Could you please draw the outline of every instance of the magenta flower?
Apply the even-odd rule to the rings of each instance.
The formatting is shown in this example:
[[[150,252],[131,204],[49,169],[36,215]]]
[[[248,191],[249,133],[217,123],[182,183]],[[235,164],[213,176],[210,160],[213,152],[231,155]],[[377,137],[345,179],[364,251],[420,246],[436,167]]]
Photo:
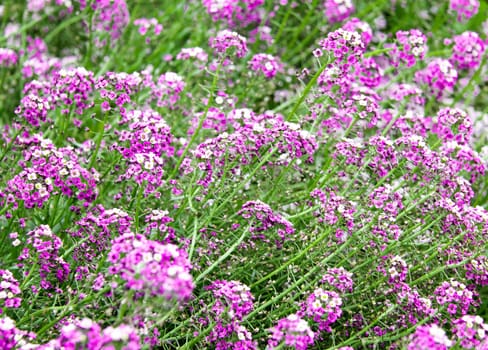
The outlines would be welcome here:
[[[7,308],[17,308],[20,306],[22,299],[18,295],[22,293],[19,287],[19,283],[17,280],[9,270],[0,270],[0,315],[3,311],[1,307],[3,306]]]
[[[276,326],[275,326],[270,329],[271,335],[268,341],[268,350],[273,350],[281,344],[283,344],[297,350],[305,350],[314,343],[314,334],[307,322],[296,314],[292,314],[287,317],[279,320]]]
[[[465,21],[477,14],[480,5],[479,0],[450,0],[449,5],[449,9],[457,14],[457,21]]]
[[[7,48],[0,48],[0,67],[11,67],[17,64],[18,58],[18,56],[14,50]]]
[[[139,234],[135,234],[128,232],[117,238],[112,241],[112,247],[107,259],[112,264],[109,269],[109,273],[113,275],[117,275],[126,282],[125,287],[134,290],[149,294],[151,296],[162,296],[169,300],[174,299],[180,302],[186,301],[190,298],[194,286],[190,273],[191,265],[187,258],[186,252],[171,244],[162,244],[158,242],[150,240]]]
[[[216,37],[211,37],[209,41],[209,46],[213,48],[216,53],[223,55],[231,56],[235,55],[236,57],[241,58],[245,56],[248,50],[246,43],[246,38],[242,36],[235,32],[232,32],[228,30],[224,30],[219,32],[218,32]]]
[[[319,331],[324,331],[331,332],[332,330],[331,326],[342,314],[342,299],[337,292],[327,291],[321,288],[317,288],[308,296],[301,309],[299,315],[309,317],[315,324],[316,322]]]
[[[216,299],[216,303],[213,305],[212,310],[217,316],[228,317],[232,321],[236,320],[241,321],[244,316],[251,312],[254,306],[253,303],[254,298],[250,292],[250,288],[238,281],[232,281],[218,280],[204,288],[207,290],[211,290],[213,295]]]
[[[325,0],[324,4],[325,10],[325,15],[329,23],[333,23],[340,22],[348,18],[355,10],[354,3],[350,0]]]
[[[485,43],[479,36],[476,32],[467,31],[453,38],[454,44],[452,55],[450,59],[451,63],[460,69],[474,69],[478,67],[482,60],[483,55],[485,51]]]
[[[457,320],[453,321],[454,325],[453,332],[455,340],[465,349],[470,349],[483,350],[488,348],[488,324],[486,324],[480,316],[465,315]]]
[[[407,347],[408,350],[446,350],[452,346],[453,342],[446,336],[445,331],[435,324],[431,324],[418,327],[414,334],[410,338],[409,343]]]
[[[253,56],[248,63],[251,70],[262,73],[265,77],[269,79],[274,77],[278,72],[282,70],[282,65],[277,58],[273,56],[268,54],[264,54],[260,53]]]

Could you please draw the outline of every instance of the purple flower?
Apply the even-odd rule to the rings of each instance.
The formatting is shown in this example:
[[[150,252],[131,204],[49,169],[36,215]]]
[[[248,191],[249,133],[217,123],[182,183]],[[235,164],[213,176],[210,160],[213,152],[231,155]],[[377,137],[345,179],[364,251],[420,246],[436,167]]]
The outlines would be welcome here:
[[[476,349],[483,350],[488,348],[488,324],[486,324],[480,316],[465,315],[459,319],[453,321],[454,326],[453,329],[454,340],[455,340],[465,349]]]
[[[450,0],[449,7],[450,10],[456,12],[458,21],[465,21],[477,14],[480,5],[479,0]]]
[[[232,281],[218,280],[204,288],[207,290],[211,290],[214,297],[217,299],[215,303],[212,307],[212,311],[219,317],[227,317],[232,321],[236,320],[241,321],[244,316],[251,312],[254,306],[253,303],[254,298],[250,292],[250,288],[247,286],[237,281]]]
[[[248,63],[250,69],[256,72],[261,72],[265,77],[269,79],[274,77],[280,71],[282,71],[282,65],[277,58],[271,55],[267,54],[260,53],[253,56]]]
[[[409,339],[409,343],[407,347],[408,350],[446,350],[452,346],[453,342],[446,336],[445,331],[435,324],[425,325],[418,327],[413,335]]]
[[[239,58],[241,58],[245,56],[248,50],[246,43],[246,38],[242,36],[235,32],[232,32],[228,30],[225,30],[218,32],[216,37],[211,37],[209,41],[209,46],[213,48],[218,54],[231,56],[234,55]]]
[[[332,331],[331,324],[335,322],[342,314],[341,305],[342,307],[342,299],[337,292],[327,291],[321,288],[317,288],[308,296],[301,309],[299,315],[309,317],[313,322],[317,324],[319,331],[325,331],[330,332]]]
[[[350,0],[325,0],[324,4],[325,10],[325,15],[329,23],[333,23],[340,22],[348,18],[355,10],[354,3]]]
[[[275,326],[270,329],[271,335],[268,341],[268,350],[273,350],[281,344],[283,344],[297,350],[305,350],[314,343],[314,334],[307,322],[296,314],[292,314],[287,317],[279,320],[276,326]]]
[[[191,265],[187,258],[186,252],[171,244],[162,244],[158,242],[150,240],[139,234],[135,234],[128,232],[112,241],[112,247],[107,259],[112,265],[110,269],[111,274],[116,274],[126,282],[126,288],[149,294],[151,296],[162,296],[169,300],[174,299],[180,302],[187,301],[192,294],[194,285],[190,273]]]
[[[0,306],[2,305],[8,308],[17,308],[21,305],[22,298],[15,295],[18,295],[22,293],[19,287],[19,283],[17,280],[9,270],[0,270]],[[0,307],[0,314],[3,311]]]
[[[0,67],[11,67],[16,65],[18,60],[18,56],[14,50],[7,48],[0,48]]]
[[[450,59],[451,63],[460,69],[464,69],[468,70],[477,68],[481,62],[485,49],[485,43],[479,36],[476,32],[467,31],[459,35],[454,37],[454,45],[452,55]]]
[[[458,79],[458,73],[448,60],[438,58],[429,63],[425,69],[416,72],[415,79],[418,83],[427,85],[432,93],[438,98],[442,97],[445,91],[452,91]]]

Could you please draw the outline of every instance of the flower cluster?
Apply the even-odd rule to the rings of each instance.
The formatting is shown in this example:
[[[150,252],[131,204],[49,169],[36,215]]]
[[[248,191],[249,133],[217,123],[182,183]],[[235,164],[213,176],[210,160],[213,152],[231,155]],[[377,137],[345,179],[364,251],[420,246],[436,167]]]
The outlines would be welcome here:
[[[350,0],[326,0],[324,3],[325,11],[325,15],[329,23],[333,23],[340,22],[348,18],[355,10],[354,3]]]
[[[21,262],[19,266],[25,267],[24,260],[28,263],[26,267],[33,263],[39,266],[40,286],[42,289],[49,290],[56,287],[60,283],[66,281],[70,272],[70,266],[60,255],[59,251],[63,244],[62,240],[52,232],[50,227],[46,225],[42,225],[27,233],[27,242],[28,248],[24,248],[18,259]]]
[[[51,197],[55,195],[62,195],[68,197],[76,198],[83,206],[87,206],[96,198],[97,194],[96,185],[100,176],[93,168],[91,172],[80,166],[80,160],[75,152],[70,148],[56,148],[50,140],[43,139],[32,145],[24,151],[24,159],[21,163],[23,170],[7,182],[6,192],[13,194],[18,201],[23,201],[25,208],[41,207]]]
[[[351,18],[342,25],[342,28],[347,31],[352,32],[358,32],[361,34],[361,38],[363,43],[365,47],[369,45],[373,38],[373,32],[371,27],[368,23],[357,18]]]
[[[279,239],[276,243],[280,246],[287,236],[292,234],[296,231],[291,223],[280,215],[276,213],[266,204],[258,200],[256,201],[249,201],[244,204],[237,214],[241,215],[243,218],[252,223],[249,230],[252,234],[252,238],[259,239],[266,241],[270,241],[266,234],[262,233],[271,229],[277,227],[277,232]]]
[[[460,144],[465,144],[469,142],[473,132],[473,122],[470,116],[464,111],[458,108],[443,108],[437,113],[436,120],[432,127],[432,131],[440,137],[444,141],[455,141]]]
[[[21,292],[19,287],[19,283],[10,270],[0,270],[0,294],[1,306],[8,308],[17,308],[20,306],[22,299],[18,296]],[[3,310],[0,306],[0,314]]]
[[[411,337],[409,343],[407,347],[408,350],[446,350],[451,347],[453,343],[447,336],[444,330],[435,324],[430,324],[432,325],[419,326]]]
[[[46,344],[35,348],[39,350],[58,349],[74,350],[83,348],[88,350],[109,349],[137,350],[141,349],[139,336],[134,328],[128,325],[122,324],[116,327],[108,327],[103,329],[95,322],[87,318],[66,325],[61,328],[61,333],[57,339],[52,340]]]
[[[156,18],[149,18],[151,19],[143,18],[139,18],[134,20],[134,25],[138,27],[138,31],[140,35],[145,36],[148,32],[151,27],[153,27],[153,34],[157,36],[161,33],[163,27],[158,21]]]
[[[151,85],[153,97],[156,99],[158,107],[172,107],[178,102],[181,97],[181,94],[185,88],[186,85],[182,77],[176,73],[172,72],[167,72],[159,76],[156,84]]]
[[[484,286],[488,285],[488,259],[486,256],[482,256],[475,259],[470,263],[466,264],[466,278],[470,280],[474,280],[476,285]]]
[[[453,335],[457,342],[465,349],[486,349],[488,346],[488,324],[484,322],[480,316],[465,315],[462,317],[454,321]]]
[[[432,94],[439,98],[443,96],[446,91],[451,92],[456,84],[458,78],[458,74],[456,70],[448,60],[438,58],[429,63],[427,67],[424,70],[416,71],[415,78],[418,83],[427,85],[430,89]]]
[[[335,60],[336,64],[344,66],[343,70],[344,70],[351,65],[359,61],[363,54],[365,47],[361,36],[362,35],[355,31],[348,31],[341,28],[328,34],[327,38],[321,40],[319,44],[323,50],[331,52]]]
[[[15,323],[11,318],[7,317],[2,317],[0,320],[0,348],[6,350],[14,350],[20,348],[24,346],[28,347],[27,341],[34,339],[35,335],[33,333],[29,333],[25,331],[20,330],[16,327]]]
[[[209,39],[209,46],[213,48],[215,52],[221,55],[230,56],[234,55],[239,58],[244,57],[248,51],[246,38],[238,34],[238,33],[227,30],[219,31],[216,36]]]
[[[124,173],[119,176],[119,181],[134,179],[136,183],[140,185],[146,181],[145,194],[151,193],[163,183],[163,166],[165,162],[165,157],[169,157],[173,154],[172,137],[170,128],[160,114],[155,111],[150,109],[144,110],[133,110],[129,111],[119,125],[127,125],[129,131],[125,131],[116,132],[119,136],[119,143],[114,146],[121,154],[127,163]]]
[[[341,293],[352,292],[354,283],[352,277],[352,273],[345,270],[345,269],[341,267],[339,268],[328,268],[321,280],[321,283],[325,284],[329,287],[332,287],[336,289]]]
[[[113,43],[121,37],[125,27],[129,24],[130,16],[128,10],[126,0],[114,0],[110,1],[104,0],[95,0],[91,6],[95,13],[91,27],[91,28],[97,35],[102,36],[101,33],[108,33],[110,41]],[[101,39],[97,38],[97,46],[105,46],[106,42],[105,38]]]
[[[270,329],[271,335],[268,341],[268,350],[272,350],[283,344],[298,350],[305,350],[314,343],[314,334],[306,321],[296,314],[292,314],[284,318],[279,320],[276,326],[275,326]]]
[[[176,243],[175,229],[167,224],[174,221],[169,215],[168,211],[155,209],[145,217],[146,227],[146,234],[150,235],[156,232],[161,236],[163,235],[165,236],[161,240],[166,243]]]
[[[477,68],[480,64],[486,47],[484,42],[476,32],[467,31],[453,38],[454,44],[450,60],[453,65],[460,69],[468,70]]]
[[[18,58],[18,56],[14,50],[7,48],[0,48],[0,67],[11,67],[17,64]]]
[[[382,186],[377,188],[370,194],[369,198],[371,202],[371,206],[382,210],[392,216],[397,216],[400,210],[403,209],[402,196],[401,191],[394,191],[390,184],[386,186]]]
[[[194,47],[190,48],[182,48],[180,52],[176,55],[176,59],[180,60],[184,60],[195,59],[203,63],[207,62],[208,60],[208,55],[202,48],[198,47]]]
[[[162,244],[156,241],[150,240],[139,234],[135,234],[128,232],[119,237],[115,238],[112,242],[112,246],[107,259],[111,264],[108,272],[113,275],[117,275],[126,282],[125,287],[129,289],[148,294],[151,296],[162,296],[169,300],[173,298],[180,302],[188,300],[192,294],[193,286],[192,278],[189,272],[191,268],[186,252],[171,244]]]
[[[345,222],[347,228],[351,231],[354,227],[354,214],[356,210],[353,204],[348,201],[344,198],[338,195],[330,189],[316,189],[311,192],[310,196],[314,199],[318,206],[318,208],[313,214],[318,218],[318,223],[325,223],[329,225],[334,225],[341,221]],[[340,240],[345,237],[340,236]]]
[[[311,293],[303,304],[299,314],[310,318],[313,322],[317,324],[318,329],[321,333],[323,331],[332,332],[330,325],[335,322],[342,316],[342,299],[337,292],[327,291],[321,288],[317,288]]]
[[[79,266],[76,270],[75,279],[82,280],[89,271],[95,271],[97,267],[96,258],[99,254],[104,253],[109,249],[111,239],[116,235],[121,235],[130,231],[131,224],[133,219],[125,212],[117,208],[107,209],[101,205],[97,205],[85,214],[81,219],[76,222],[74,227],[69,230],[70,235],[75,239],[80,241],[73,251],[73,258]]]
[[[259,8],[264,4],[264,0],[202,0],[203,7],[205,6],[207,13],[211,16],[213,21],[224,21],[229,28],[240,27],[245,27],[251,24],[259,23],[260,19]]]
[[[464,284],[459,282],[455,280],[448,281],[444,281],[440,286],[435,289],[434,294],[436,296],[436,300],[439,305],[447,305],[447,312],[453,316],[457,314],[466,315],[470,307],[474,304],[476,304],[476,299],[475,301],[476,294],[468,289]]]
[[[205,188],[217,178],[221,176],[226,165],[238,163],[231,171],[235,175],[240,174],[242,166],[250,163],[264,151],[269,151],[272,147],[276,148],[274,157],[269,162],[268,166],[274,165],[283,166],[290,164],[293,159],[298,159],[305,157],[310,160],[318,146],[313,136],[301,129],[298,124],[284,122],[282,116],[270,114],[257,115],[248,110],[239,110],[239,113],[233,113],[233,120],[236,130],[230,134],[225,132],[214,138],[208,139],[199,145],[192,151],[194,156],[198,161],[198,168],[204,172],[204,177],[197,182]],[[185,171],[191,172],[188,164]]]
[[[254,298],[250,292],[249,287],[237,281],[216,280],[204,289],[211,290],[213,295],[216,300],[215,304],[212,307],[212,311],[218,316],[226,315],[231,320],[236,320],[241,321],[243,317],[249,313],[254,307],[253,302]]]
[[[457,21],[465,21],[477,14],[480,5],[479,0],[450,0],[449,5],[449,9],[457,14]]]
[[[204,288],[211,291],[215,301],[211,309],[212,313],[211,318],[217,323],[206,340],[207,342],[214,343],[217,349],[257,349],[257,343],[253,340],[250,332],[240,324],[244,316],[250,313],[254,307],[253,302],[254,298],[250,292],[249,287],[237,281],[232,281],[218,280]],[[237,341],[230,340],[235,334],[237,337]]]
[[[205,338],[206,342],[213,345],[216,350],[228,350],[232,349],[249,350],[258,350],[257,342],[253,340],[250,332],[243,326],[236,322],[232,322],[227,324],[217,323],[214,327],[210,335]]]
[[[399,286],[398,285],[405,281],[408,272],[408,268],[407,264],[404,259],[396,255],[392,257],[383,257],[384,261],[384,266],[378,266],[378,270],[382,272],[384,276],[388,277],[388,284]]]
[[[260,53],[253,56],[248,63],[251,70],[262,73],[265,77],[269,79],[274,77],[278,72],[282,70],[282,65],[277,58],[271,55],[267,54]]]
[[[33,93],[25,95],[21,100],[20,105],[16,108],[15,113],[23,118],[30,124],[35,127],[39,127],[41,124],[41,122],[46,122],[48,113],[51,109],[52,98],[50,97],[39,96]]]
[[[398,60],[404,62],[407,67],[411,67],[415,65],[418,60],[422,60],[425,56],[427,49],[427,39],[425,35],[420,31],[416,29],[413,29],[409,31],[397,31],[396,36],[398,43],[402,46],[398,49],[394,49],[392,54],[396,56]],[[395,65],[399,63],[394,62]]]

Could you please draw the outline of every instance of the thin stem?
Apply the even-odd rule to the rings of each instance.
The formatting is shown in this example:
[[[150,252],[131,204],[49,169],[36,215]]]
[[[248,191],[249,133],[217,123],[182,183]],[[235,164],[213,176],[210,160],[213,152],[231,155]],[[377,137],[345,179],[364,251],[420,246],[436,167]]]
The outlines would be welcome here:
[[[174,169],[169,178],[169,179],[173,179],[179,171],[181,164],[185,158],[190,149],[193,145],[197,138],[201,129],[202,129],[204,121],[206,120],[210,107],[213,102],[215,93],[217,86],[219,74],[222,64],[222,62],[219,62],[214,77],[210,91],[210,95],[209,97],[203,114],[199,121],[199,123],[192,136],[181,155]]]

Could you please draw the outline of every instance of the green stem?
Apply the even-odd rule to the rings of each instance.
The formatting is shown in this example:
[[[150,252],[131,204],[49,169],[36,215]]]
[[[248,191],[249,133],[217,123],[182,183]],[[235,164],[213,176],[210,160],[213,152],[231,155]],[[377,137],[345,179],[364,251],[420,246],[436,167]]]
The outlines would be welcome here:
[[[141,202],[142,198],[146,182],[147,181],[143,181],[143,183],[139,187],[137,191],[136,205],[135,212],[135,224],[136,232],[138,232],[139,234],[140,224],[140,220]]]
[[[12,138],[5,148],[0,157],[0,161],[1,163],[4,159],[6,155],[11,149],[13,145],[17,138],[23,130],[23,128],[19,128],[13,136]]]
[[[195,279],[195,283],[199,282],[199,281],[211,272],[222,262],[240,245],[246,236],[250,227],[250,226],[245,229],[237,241],[222,255],[209,267],[204,271]]]
[[[48,45],[54,37],[63,31],[69,26],[81,20],[82,20],[86,13],[83,11],[77,15],[69,18],[61,22],[57,27],[52,30],[45,36],[44,40]]]
[[[319,77],[322,73],[327,67],[331,60],[328,60],[330,61],[324,63],[324,64],[316,73],[305,87],[299,99],[296,103],[294,107],[291,112],[287,115],[286,120],[289,121],[296,113],[298,109],[308,95],[315,84]]]
[[[217,86],[219,74],[222,64],[222,62],[219,62],[214,77],[211,87],[210,91],[210,95],[209,97],[203,114],[199,121],[199,123],[192,136],[189,142],[186,146],[175,167],[169,178],[169,179],[173,179],[179,171],[181,164],[198,136],[201,129],[202,129],[204,121],[206,120],[210,107],[213,102],[215,93]]]
[[[300,253],[289,259],[279,267],[251,285],[250,287],[253,288],[258,285],[268,280],[275,275],[281,271],[285,269],[290,265],[291,265],[296,261],[300,259],[305,255],[313,248],[330,235],[331,228],[323,233],[314,241],[310,244],[304,249],[300,251]]]
[[[95,150],[90,161],[89,166],[90,169],[93,168],[97,160],[98,155],[101,145],[105,130],[105,126],[107,117],[107,115],[105,112],[104,115],[102,122],[100,123],[95,146]]]
[[[64,311],[57,317],[55,319],[48,323],[38,331],[36,335],[40,338],[42,335],[48,331],[62,319],[70,314],[75,312],[75,310],[84,305],[90,302],[95,299],[95,300],[108,291],[112,288],[110,286],[106,286],[106,287],[96,293],[89,295],[84,299],[83,299],[78,303],[74,305],[69,304],[64,307]]]

